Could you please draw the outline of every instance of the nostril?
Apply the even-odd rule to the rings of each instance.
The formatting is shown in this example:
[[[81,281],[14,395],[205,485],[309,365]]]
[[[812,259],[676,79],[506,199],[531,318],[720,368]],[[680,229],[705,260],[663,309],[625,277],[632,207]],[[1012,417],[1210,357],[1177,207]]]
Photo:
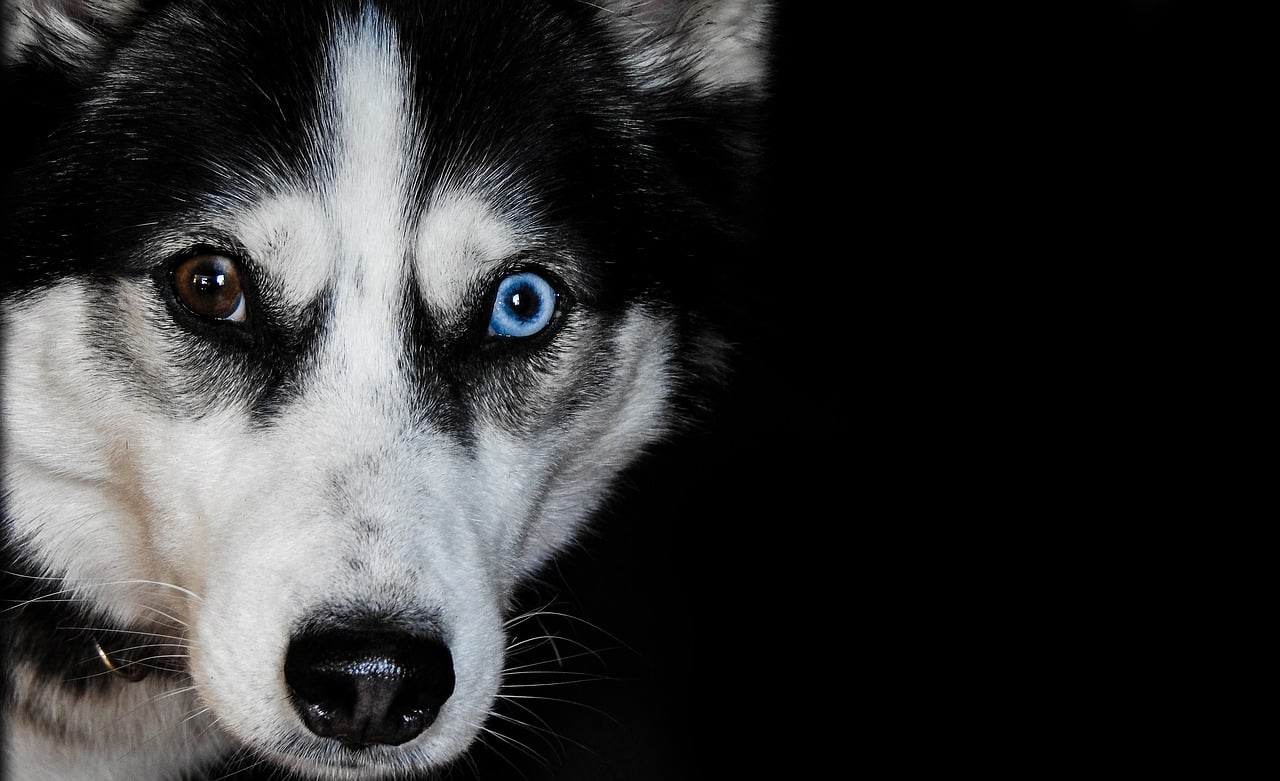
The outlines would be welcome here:
[[[379,631],[354,631],[344,629],[305,633],[293,639],[287,651],[284,670],[294,706],[308,728],[318,736],[339,740],[351,746],[398,745],[413,739],[430,725],[454,689],[454,677],[451,654],[445,645],[434,637]]]

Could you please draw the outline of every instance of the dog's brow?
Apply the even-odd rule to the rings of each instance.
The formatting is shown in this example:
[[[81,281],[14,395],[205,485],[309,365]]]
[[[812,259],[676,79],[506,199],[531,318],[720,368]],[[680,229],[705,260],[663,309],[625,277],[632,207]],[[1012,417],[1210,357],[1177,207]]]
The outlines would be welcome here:
[[[457,191],[439,194],[424,213],[418,226],[414,249],[417,273],[427,305],[443,317],[458,313],[463,307],[465,293],[479,276],[511,255],[518,249],[515,230],[479,196]]]

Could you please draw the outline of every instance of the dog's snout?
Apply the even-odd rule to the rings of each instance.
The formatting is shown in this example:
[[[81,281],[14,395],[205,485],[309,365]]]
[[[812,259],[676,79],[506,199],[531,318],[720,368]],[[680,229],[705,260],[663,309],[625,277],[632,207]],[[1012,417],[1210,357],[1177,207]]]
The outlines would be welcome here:
[[[340,630],[306,633],[292,640],[286,654],[284,673],[296,708],[307,728],[318,736],[335,739],[353,747],[402,744],[422,733],[432,723],[455,687],[452,657],[447,647],[436,637],[391,632]]]

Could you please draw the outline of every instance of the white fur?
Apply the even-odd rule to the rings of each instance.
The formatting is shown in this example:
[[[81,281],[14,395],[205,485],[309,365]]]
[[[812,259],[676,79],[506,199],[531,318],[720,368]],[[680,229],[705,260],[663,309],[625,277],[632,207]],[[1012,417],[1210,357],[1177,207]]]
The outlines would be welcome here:
[[[599,0],[612,17],[613,28],[631,54],[630,63],[637,81],[653,89],[664,87],[688,69],[708,91],[737,87],[759,89],[764,83],[767,66],[767,47],[772,18],[770,4],[761,0],[694,0],[690,2],[672,2],[668,0]]]
[[[14,781],[66,781],[91,777],[97,781],[133,781],[179,777],[182,772],[209,764],[229,748],[227,739],[212,727],[212,714],[198,708],[194,692],[180,689],[169,691],[145,682],[122,688],[118,695],[96,699],[90,708],[79,702],[69,704],[51,696],[42,706],[67,726],[68,736],[50,733],[22,718],[5,724],[8,744],[22,749],[10,753],[5,777]],[[13,671],[20,686],[38,692],[44,683],[38,674],[23,667]],[[91,766],[87,766],[90,753],[97,757]]]
[[[338,150],[331,175],[316,189],[276,194],[235,215],[216,215],[276,283],[284,306],[301,307],[326,290],[335,293],[324,340],[301,382],[305,390],[266,427],[256,427],[239,404],[214,400],[191,417],[158,415],[125,378],[105,367],[89,337],[93,323],[120,323],[147,375],[177,384],[175,355],[183,346],[149,280],[127,285],[113,304],[128,315],[96,311],[89,287],[65,281],[5,312],[5,480],[16,529],[54,570],[122,622],[174,631],[166,615],[183,627],[192,691],[168,691],[156,680],[120,685],[128,698],[115,706],[73,714],[74,734],[57,746],[22,718],[12,728],[13,764],[19,778],[113,779],[158,777],[169,768],[204,762],[234,738],[297,770],[333,779],[368,779],[452,759],[472,743],[498,695],[504,660],[503,616],[512,588],[570,540],[637,452],[664,432],[672,333],[659,317],[636,308],[625,319],[612,393],[565,429],[512,433],[498,420],[478,420],[475,454],[414,417],[401,356],[403,290],[415,274],[430,306],[447,322],[470,318],[475,282],[535,238],[472,191],[441,191],[420,223],[409,224],[406,177],[414,161],[417,130],[408,119],[405,78],[391,30],[369,15],[346,27],[332,48],[332,110],[319,133]],[[356,768],[338,766],[338,753],[306,730],[292,707],[281,671],[292,628],[321,605],[350,603],[438,612],[452,647],[456,686],[431,728],[407,745],[369,748]],[[548,391],[590,354],[602,333],[585,313],[569,313],[560,344],[559,374],[545,379]],[[27,704],[62,710],[37,692]]]
[[[374,12],[340,22],[326,55],[321,117],[305,139],[320,162],[314,182],[263,182],[271,167],[237,173],[242,190],[208,206],[196,225],[158,227],[138,260],[157,264],[194,244],[232,239],[261,277],[261,292],[285,319],[323,300],[322,335],[290,389],[295,394],[263,424],[241,400],[201,392],[212,366],[193,372],[189,360],[207,347],[180,327],[149,277],[121,281],[107,298],[89,283],[67,279],[5,303],[2,386],[4,487],[11,532],[72,590],[63,596],[91,603],[118,624],[169,636],[187,669],[176,681],[157,675],[74,698],[24,662],[12,672],[17,707],[7,714],[7,770],[20,781],[149,781],[198,770],[235,744],[313,777],[362,781],[440,766],[464,752],[478,736],[503,684],[504,619],[514,588],[573,540],[638,453],[668,432],[676,332],[664,315],[637,302],[607,325],[585,306],[568,308],[519,401],[525,410],[551,410],[589,367],[600,391],[570,418],[524,431],[502,417],[501,403],[475,405],[467,444],[423,418],[405,354],[408,291],[416,289],[441,338],[453,336],[487,310],[483,292],[504,268],[533,257],[572,287],[575,259],[548,250],[558,246],[513,164],[450,171],[434,191],[415,195],[413,176],[431,139],[415,117],[409,72],[395,30]],[[346,755],[308,731],[291,703],[282,665],[293,631],[315,611],[337,605],[436,616],[452,655],[456,687],[427,731],[406,743]],[[656,91],[691,77],[704,91],[758,87],[764,78],[768,4],[759,0],[599,0],[639,86]],[[122,27],[134,11],[135,2],[25,0],[8,4],[7,59],[35,59],[94,73],[105,32]],[[155,75],[132,66],[128,50],[107,79],[125,98]],[[477,372],[476,392],[510,393]],[[127,360],[102,349],[104,334],[127,348]],[[114,108],[91,99],[89,114]],[[612,341],[607,364],[599,345]],[[180,406],[160,411],[157,398]]]
[[[137,0],[78,0],[81,21],[67,16],[67,6],[72,4],[58,0],[29,0],[25,2],[8,2],[4,3],[3,38],[5,59],[10,62],[23,59],[36,51],[41,51],[67,65],[78,65],[92,59],[99,48],[101,28],[122,26],[136,10]]]
[[[463,297],[480,278],[484,277],[519,248],[516,226],[502,218],[487,207],[482,198],[464,191],[447,190],[436,195],[418,227],[416,239],[417,272],[427,302],[437,316],[444,317],[462,310]]]

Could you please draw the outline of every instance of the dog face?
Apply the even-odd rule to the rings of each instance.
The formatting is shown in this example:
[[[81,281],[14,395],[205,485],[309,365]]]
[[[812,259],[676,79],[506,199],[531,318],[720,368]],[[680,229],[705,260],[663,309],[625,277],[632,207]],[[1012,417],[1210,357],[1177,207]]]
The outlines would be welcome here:
[[[9,57],[23,70],[63,75],[69,99],[47,146],[14,177],[13,273],[5,290],[4,458],[5,542],[9,566],[64,597],[97,633],[137,632],[175,657],[144,684],[166,693],[193,731],[153,718],[139,738],[159,744],[227,740],[284,767],[334,778],[371,778],[438,767],[458,757],[478,735],[502,686],[506,619],[514,588],[573,540],[640,452],[678,425],[691,378],[716,372],[723,346],[695,314],[704,259],[730,248],[726,127],[684,127],[740,110],[757,93],[764,14],[761,3],[372,3],[175,3],[154,9],[21,5]],[[35,632],[14,627],[12,697],[27,712],[24,690],[40,682]]]

